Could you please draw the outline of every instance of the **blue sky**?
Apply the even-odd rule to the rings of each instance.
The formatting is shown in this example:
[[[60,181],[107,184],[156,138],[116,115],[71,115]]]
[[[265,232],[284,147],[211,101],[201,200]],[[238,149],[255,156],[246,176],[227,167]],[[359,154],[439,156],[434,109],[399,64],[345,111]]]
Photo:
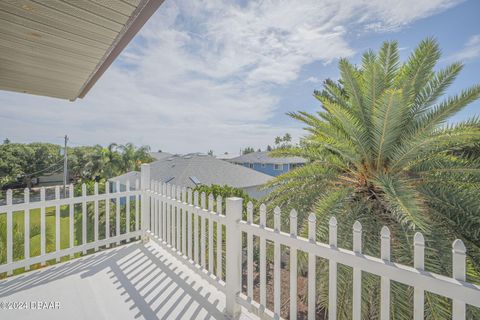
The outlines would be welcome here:
[[[41,141],[59,143],[65,133],[71,137],[72,145],[122,143],[149,144],[152,148],[179,153],[214,150],[217,155],[226,152],[236,154],[244,146],[262,148],[273,142],[275,136],[290,132],[297,140],[303,133],[300,125],[284,114],[289,111],[317,111],[320,105],[312,96],[313,90],[320,88],[324,78],[338,78],[337,63],[339,57],[347,57],[354,62],[359,62],[361,54],[369,48],[377,49],[384,40],[398,39],[402,58],[406,59],[417,43],[426,37],[433,36],[439,41],[443,55],[438,67],[443,67],[454,61],[463,61],[466,67],[447,94],[453,94],[480,81],[480,22],[477,15],[480,10],[480,1],[442,0],[360,0],[353,1],[319,0],[288,1],[284,0],[242,1],[237,2],[185,0],[181,1],[166,0],[140,33],[96,85],[86,98],[73,103],[55,99],[4,92],[0,92],[0,137],[17,142]],[[476,101],[450,121],[457,121],[480,114],[480,102]]]

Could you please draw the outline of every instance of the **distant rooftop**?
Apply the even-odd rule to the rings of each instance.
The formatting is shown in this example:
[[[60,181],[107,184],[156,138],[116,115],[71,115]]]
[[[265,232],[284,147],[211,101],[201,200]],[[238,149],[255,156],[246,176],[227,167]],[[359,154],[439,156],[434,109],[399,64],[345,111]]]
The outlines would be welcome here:
[[[173,154],[165,152],[150,152],[150,155],[157,160],[161,160],[166,158],[174,156],[173,155]]]
[[[253,186],[259,186],[268,182],[272,177],[254,170],[236,165],[207,155],[196,153],[182,155],[176,155],[154,162],[150,164],[151,170],[150,174],[152,179],[168,182],[177,185],[188,187],[194,187],[198,185],[210,185],[214,184],[221,185],[227,185],[238,188],[243,188]]]
[[[262,152],[256,152],[250,153],[233,158],[228,160],[228,161],[236,163],[254,163],[275,164],[289,164],[306,163],[307,161],[306,159],[299,157],[274,157],[270,156],[268,151],[264,151]]]

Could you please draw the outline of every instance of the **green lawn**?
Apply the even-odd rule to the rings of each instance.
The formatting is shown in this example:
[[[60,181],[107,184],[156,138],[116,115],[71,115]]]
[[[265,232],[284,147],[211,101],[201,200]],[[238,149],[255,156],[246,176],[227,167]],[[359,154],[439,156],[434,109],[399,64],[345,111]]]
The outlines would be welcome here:
[[[24,217],[25,213],[22,211],[13,212],[13,259],[16,261],[24,259]],[[40,209],[32,209],[30,213],[30,257],[39,256],[41,251],[40,242]],[[53,252],[56,250],[56,224],[55,207],[48,207],[46,210],[45,222],[46,228],[46,253]],[[70,227],[69,206],[62,206],[60,209],[60,249],[68,248],[70,243]],[[81,205],[77,204],[74,208],[74,245],[82,244],[82,214]],[[6,263],[6,214],[0,212],[0,264]],[[87,242],[92,242],[94,239],[94,230],[93,203],[87,203],[87,222]],[[101,203],[99,210],[99,239],[105,238],[105,212],[104,203]],[[110,208],[110,229],[111,235],[115,235],[115,207],[113,202]],[[126,219],[125,206],[121,206],[121,233],[125,233],[126,229],[125,222]],[[132,203],[130,215],[131,225],[131,230],[134,230],[135,216],[135,210],[134,203]],[[24,272],[24,268],[15,270],[14,274],[18,274]],[[47,261],[47,264],[54,264],[55,260]],[[30,268],[35,269],[40,267],[40,265],[35,265]],[[70,258],[67,256],[62,258],[63,262]],[[76,257],[82,254],[77,252]],[[0,274],[0,278],[6,276]]]

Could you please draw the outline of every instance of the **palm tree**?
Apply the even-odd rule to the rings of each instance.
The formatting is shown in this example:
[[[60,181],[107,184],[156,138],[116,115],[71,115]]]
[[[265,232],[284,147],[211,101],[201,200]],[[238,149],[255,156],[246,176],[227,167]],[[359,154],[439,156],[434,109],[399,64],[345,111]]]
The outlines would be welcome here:
[[[132,143],[128,143],[118,147],[121,152],[121,172],[127,172],[133,170],[140,170],[140,165],[143,163],[147,163],[152,161],[154,159],[149,155],[150,150],[149,146],[143,146],[136,148]]]
[[[440,51],[435,39],[426,39],[420,43],[404,64],[400,63],[397,42],[385,42],[378,53],[369,51],[364,54],[361,65],[356,67],[344,59],[339,60],[340,81],[325,80],[322,90],[314,92],[323,109],[314,114],[303,112],[291,113],[290,116],[304,123],[308,134],[297,147],[272,151],[277,156],[300,156],[308,159],[309,163],[279,177],[267,187],[276,187],[266,200],[271,204],[299,210],[299,221],[305,221],[302,232],[306,232],[307,214],[312,211],[318,216],[317,238],[326,243],[328,232],[328,219],[335,215],[339,222],[339,246],[351,249],[351,226],[358,219],[364,227],[364,253],[379,256],[379,231],[384,224],[392,231],[392,249],[393,261],[411,265],[413,261],[412,238],[416,231],[422,232],[427,240],[426,270],[449,275],[451,271],[451,256],[446,253],[454,238],[461,238],[468,247],[468,281],[480,281],[480,171],[480,159],[467,152],[457,152],[480,141],[480,122],[477,117],[453,124],[446,123],[449,118],[480,97],[480,85],[475,85],[454,96],[438,101],[462,69],[462,64],[454,63],[438,71],[434,69],[440,57]],[[364,272],[363,283],[362,319],[376,319],[379,315],[379,279]],[[392,319],[412,319],[412,288],[392,283]],[[351,318],[351,271],[346,267],[339,267],[338,299],[339,319]],[[425,299],[426,319],[450,319],[450,302],[428,293]],[[320,281],[318,302],[321,308],[326,309],[328,302],[326,262],[322,261],[318,270]],[[478,311],[469,310],[471,318],[478,317]],[[288,216],[283,221],[288,225]]]

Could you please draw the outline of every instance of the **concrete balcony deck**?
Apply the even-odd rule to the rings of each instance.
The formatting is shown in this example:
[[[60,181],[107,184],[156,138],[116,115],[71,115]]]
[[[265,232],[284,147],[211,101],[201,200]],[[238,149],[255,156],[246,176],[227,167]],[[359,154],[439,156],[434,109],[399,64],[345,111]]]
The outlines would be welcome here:
[[[224,319],[225,295],[182,263],[176,257],[153,242],[149,242],[145,245],[135,242],[35,271],[27,273],[0,281],[0,302],[25,302],[38,301],[59,303],[59,309],[39,310],[0,310],[0,320],[12,319],[18,320],[33,319],[66,319],[70,320],[81,319]],[[256,317],[242,310],[241,319],[256,319]]]

